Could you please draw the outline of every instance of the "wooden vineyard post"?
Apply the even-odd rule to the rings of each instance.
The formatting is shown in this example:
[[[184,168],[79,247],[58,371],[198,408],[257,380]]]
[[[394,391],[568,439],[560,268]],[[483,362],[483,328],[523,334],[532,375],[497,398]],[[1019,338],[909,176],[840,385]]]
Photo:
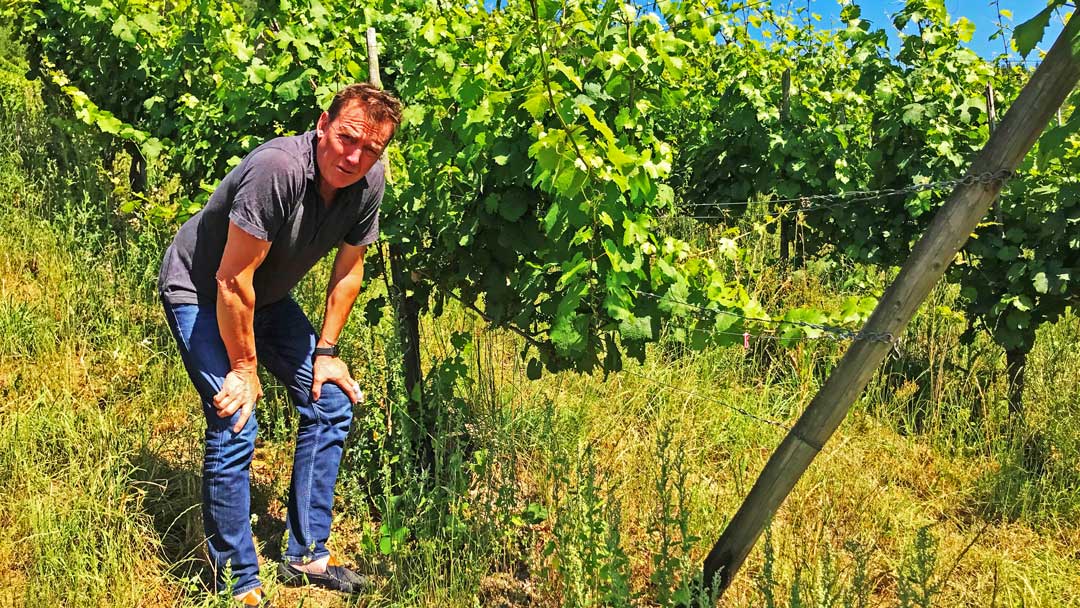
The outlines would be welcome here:
[[[750,492],[703,563],[703,593],[709,593],[714,587],[721,594],[729,585],[768,522],[843,419],[893,345],[891,336],[899,336],[1002,189],[1001,179],[975,179],[985,175],[1005,176],[1015,170],[1080,78],[1080,47],[1073,51],[1073,42],[1080,30],[1080,17],[1069,21],[1041,65],[1037,69],[968,170],[969,180],[956,188],[917,244],[894,282],[888,287],[861,334],[887,338],[855,340],[830,376],[766,464]]]
[[[397,292],[396,309],[399,340],[402,349],[404,384],[410,406],[407,419],[413,421],[407,433],[416,442],[421,467],[427,468],[433,463],[433,450],[428,430],[422,422],[426,419],[422,414],[422,378],[420,357],[419,304],[411,293],[413,286],[412,276],[404,270],[404,257],[399,244],[391,244],[388,249],[392,283]],[[382,87],[380,74],[376,32],[372,26],[366,32],[369,69],[369,81],[377,87]],[[391,181],[391,173],[386,151],[384,149],[382,159],[387,182]]]
[[[791,245],[793,240],[794,226],[794,217],[790,218],[782,215],[779,220],[780,244],[779,259],[786,262],[789,258]],[[780,122],[781,126],[787,128],[790,108],[791,68],[786,68],[782,74],[782,96],[779,110]]]
[[[382,88],[375,28],[369,27],[366,32],[366,44],[368,56],[369,72],[369,80],[375,87]],[[383,165],[385,178],[388,183],[392,181],[391,169],[388,160],[387,150],[384,148],[381,158]]]
[[[996,128],[997,119],[993,83],[988,83],[985,92],[989,132],[991,136]],[[995,221],[998,223],[1001,233],[1004,234],[1004,221],[1000,204],[1000,197],[995,197],[993,204],[993,212]]]
[[[1008,388],[1008,412],[1016,430],[1021,430],[1022,411],[1022,400],[1027,350],[1006,348],[1006,372]],[[997,121],[993,85],[988,83],[986,90],[988,125],[991,136],[996,128]],[[998,225],[1000,235],[1004,237],[1006,229],[1003,216],[1000,197],[995,197],[992,207],[995,221]],[[1056,112],[1059,125],[1061,120],[1061,110],[1059,106]]]

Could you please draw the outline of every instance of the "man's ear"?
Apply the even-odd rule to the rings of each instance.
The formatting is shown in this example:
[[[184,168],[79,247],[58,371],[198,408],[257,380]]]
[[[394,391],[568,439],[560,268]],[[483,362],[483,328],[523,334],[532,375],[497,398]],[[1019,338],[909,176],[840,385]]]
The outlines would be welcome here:
[[[323,137],[327,130],[330,123],[328,112],[324,111],[320,116],[317,122],[316,133],[319,138]]]

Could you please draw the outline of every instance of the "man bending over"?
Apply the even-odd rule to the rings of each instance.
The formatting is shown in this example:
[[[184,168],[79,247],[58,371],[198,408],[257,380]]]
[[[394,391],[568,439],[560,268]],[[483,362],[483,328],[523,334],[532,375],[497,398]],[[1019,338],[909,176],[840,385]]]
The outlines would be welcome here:
[[[336,479],[354,404],[361,399],[360,388],[337,353],[337,341],[362,284],[365,251],[378,237],[379,206],[384,192],[384,169],[379,159],[401,120],[401,103],[392,96],[368,84],[352,84],[338,93],[313,132],[270,140],[251,152],[218,186],[203,209],[182,226],[164,256],[158,284],[167,319],[187,370],[201,398],[206,424],[202,490],[204,522],[209,554],[219,591],[231,580],[234,597],[243,605],[258,605],[263,597],[250,523],[249,469],[258,427],[253,409],[262,392],[256,366],[260,363],[286,386],[300,415],[287,515],[288,545],[279,573],[286,583],[307,582],[350,593],[358,591],[363,578],[338,563],[327,549]],[[336,252],[321,331],[317,332],[289,293],[310,268],[335,247]]]

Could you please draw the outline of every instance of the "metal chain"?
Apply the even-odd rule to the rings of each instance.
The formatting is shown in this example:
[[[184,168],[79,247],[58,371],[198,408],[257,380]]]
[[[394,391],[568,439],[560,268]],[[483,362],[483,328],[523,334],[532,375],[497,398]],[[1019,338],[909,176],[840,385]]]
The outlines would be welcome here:
[[[809,195],[787,198],[709,203],[689,203],[686,207],[728,207],[741,206],[757,203],[770,203],[774,204],[797,203],[801,206],[799,210],[811,210],[855,202],[869,201],[892,196],[897,196],[977,184],[984,185],[1006,182],[1017,174],[1012,171],[1003,169],[975,175],[969,174],[964,177],[921,184],[914,184],[901,188],[894,188],[875,190],[856,190],[840,193]],[[811,203],[825,203],[821,205],[811,205]]]

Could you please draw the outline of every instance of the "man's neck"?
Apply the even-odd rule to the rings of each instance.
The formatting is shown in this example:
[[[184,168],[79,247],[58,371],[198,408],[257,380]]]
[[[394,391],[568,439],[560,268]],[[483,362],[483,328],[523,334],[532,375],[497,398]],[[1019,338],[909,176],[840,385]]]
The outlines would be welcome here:
[[[327,207],[332,205],[338,189],[329,186],[325,181],[319,178],[318,190],[323,203]]]

